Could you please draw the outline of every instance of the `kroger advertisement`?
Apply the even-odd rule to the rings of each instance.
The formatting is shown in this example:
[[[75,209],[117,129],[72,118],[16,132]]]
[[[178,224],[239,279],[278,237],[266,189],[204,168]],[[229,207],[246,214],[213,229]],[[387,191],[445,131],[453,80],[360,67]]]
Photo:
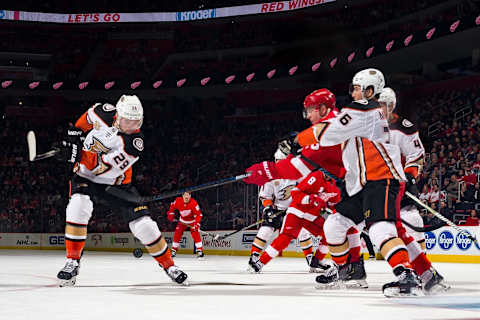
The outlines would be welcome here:
[[[474,242],[462,233],[460,233],[450,227],[443,227],[432,232],[425,232],[426,242],[427,254],[444,255],[480,256],[480,245]],[[465,232],[478,238],[480,234],[480,227],[461,227]]]

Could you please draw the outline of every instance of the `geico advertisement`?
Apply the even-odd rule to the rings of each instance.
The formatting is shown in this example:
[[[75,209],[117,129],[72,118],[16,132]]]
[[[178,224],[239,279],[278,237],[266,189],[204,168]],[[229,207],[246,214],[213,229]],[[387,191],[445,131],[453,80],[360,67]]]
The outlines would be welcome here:
[[[430,232],[426,232],[425,234],[427,253],[436,254],[463,255],[480,255],[480,245],[476,243],[463,233],[461,233],[450,227],[444,227]],[[460,227],[465,233],[479,238],[479,227]]]

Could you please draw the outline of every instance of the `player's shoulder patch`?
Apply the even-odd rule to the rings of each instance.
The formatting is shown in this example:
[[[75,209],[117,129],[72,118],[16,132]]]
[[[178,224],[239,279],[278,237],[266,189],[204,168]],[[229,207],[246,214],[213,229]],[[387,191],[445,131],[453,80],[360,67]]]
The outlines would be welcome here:
[[[97,103],[96,105],[95,103],[93,110],[96,115],[104,122],[109,126],[113,124],[113,119],[116,113],[116,107],[110,104],[106,103],[105,104]]]
[[[404,127],[409,128],[414,126],[412,122],[411,122],[407,119],[403,119],[402,124]]]
[[[137,157],[139,157],[142,152],[143,152],[144,148],[144,137],[143,135],[140,131],[139,133],[135,133],[130,135],[119,133],[122,137],[124,141],[125,147],[125,152],[132,156]]]
[[[418,130],[414,123],[413,123],[407,119],[399,116],[398,120],[393,123],[389,125],[391,130],[397,130],[407,135],[415,134]]]

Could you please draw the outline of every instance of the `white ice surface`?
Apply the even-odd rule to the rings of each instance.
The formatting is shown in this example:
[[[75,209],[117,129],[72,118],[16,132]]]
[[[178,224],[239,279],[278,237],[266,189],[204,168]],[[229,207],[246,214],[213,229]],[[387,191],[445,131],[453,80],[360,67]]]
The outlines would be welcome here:
[[[480,264],[434,264],[454,288],[447,294],[419,298],[386,299],[381,292],[381,284],[394,280],[386,261],[365,261],[370,288],[366,290],[337,290],[323,291],[314,288],[315,274],[308,274],[304,258],[277,258],[265,267],[263,274],[250,274],[246,272],[248,257],[208,256],[205,261],[199,261],[191,255],[179,255],[176,259],[176,264],[189,274],[190,287],[175,286],[147,254],[138,260],[130,253],[85,252],[76,286],[72,288],[57,288],[56,283],[56,273],[64,266],[64,252],[54,251],[0,250],[0,320],[28,319],[37,320],[65,319],[69,320],[122,319],[168,319],[177,320],[190,319],[201,320],[206,319],[241,320],[266,319],[313,320],[342,319],[389,319],[480,319]]]

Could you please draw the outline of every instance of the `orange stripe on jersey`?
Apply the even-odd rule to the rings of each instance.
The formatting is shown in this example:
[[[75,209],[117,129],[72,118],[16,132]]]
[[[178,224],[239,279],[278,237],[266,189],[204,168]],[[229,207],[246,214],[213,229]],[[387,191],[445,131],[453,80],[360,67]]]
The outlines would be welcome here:
[[[76,121],[75,126],[75,127],[79,128],[84,132],[90,131],[93,127],[93,124],[89,123],[87,117],[88,111],[87,111]]]
[[[84,150],[82,150],[81,160],[80,163],[84,165],[88,170],[92,171],[98,165],[98,161],[97,157],[98,157],[97,153],[92,152]]]
[[[303,147],[309,145],[318,143],[315,136],[313,127],[311,127],[301,132],[297,135],[297,138],[299,145]]]
[[[271,206],[273,205],[273,201],[269,199],[265,199],[264,201],[263,199],[263,205],[264,207]]]
[[[417,178],[418,174],[418,170],[419,171],[417,167],[411,166],[413,167],[408,167],[404,169],[404,172],[407,174],[409,174],[415,178]]]
[[[379,180],[393,178],[393,176],[388,165],[386,161],[381,154],[372,141],[362,138],[363,154],[365,160],[366,172],[367,181],[375,180]]]
[[[385,219],[388,219],[388,205],[389,193],[390,179],[387,179],[387,184],[385,193],[384,208],[384,215]]]
[[[130,184],[132,180],[132,171],[133,173],[132,167],[130,167],[125,171],[124,176],[125,174],[125,178],[122,182],[122,184]]]

